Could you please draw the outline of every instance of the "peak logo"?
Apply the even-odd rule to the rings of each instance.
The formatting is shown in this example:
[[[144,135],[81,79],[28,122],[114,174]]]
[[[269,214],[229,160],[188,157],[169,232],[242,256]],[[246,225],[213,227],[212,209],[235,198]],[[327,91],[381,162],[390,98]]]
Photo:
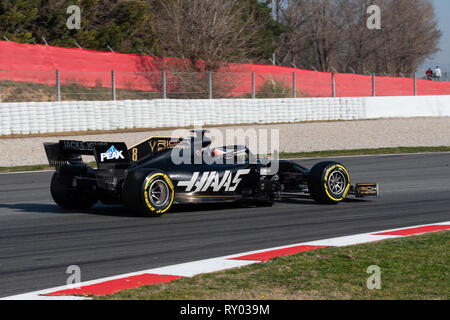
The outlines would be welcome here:
[[[225,171],[221,179],[217,171],[205,172],[202,173],[200,180],[198,180],[200,173],[195,171],[192,176],[191,180],[183,181],[178,182],[177,186],[186,187],[185,192],[206,192],[209,188],[213,188],[212,192],[218,192],[222,189],[227,192],[234,192],[238,186],[242,179],[242,176],[247,175],[250,171],[250,169],[245,169],[241,170],[238,170],[234,176],[230,170]]]
[[[101,162],[103,162],[106,160],[113,160],[124,159],[123,152],[118,150],[112,145],[105,153],[101,153],[100,155],[101,159]]]

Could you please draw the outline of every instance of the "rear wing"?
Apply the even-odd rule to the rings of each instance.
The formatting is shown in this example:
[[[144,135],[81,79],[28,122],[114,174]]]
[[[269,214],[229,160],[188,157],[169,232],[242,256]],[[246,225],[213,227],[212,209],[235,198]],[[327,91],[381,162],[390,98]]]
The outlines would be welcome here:
[[[81,155],[94,155],[99,169],[105,168],[106,169],[113,167],[127,167],[132,163],[143,159],[152,154],[155,154],[164,150],[173,148],[184,140],[180,137],[151,137],[127,149],[126,143],[120,142],[77,141],[75,140],[61,140],[56,143],[43,143],[50,166],[57,167],[65,165],[69,163],[82,163]]]
[[[69,164],[83,163],[81,155],[93,155],[97,163],[98,169],[118,166],[119,165],[127,167],[131,164],[130,159],[126,144],[122,142],[102,142],[66,140],[61,140],[57,143],[44,143],[44,146],[49,163],[50,166],[57,167]]]

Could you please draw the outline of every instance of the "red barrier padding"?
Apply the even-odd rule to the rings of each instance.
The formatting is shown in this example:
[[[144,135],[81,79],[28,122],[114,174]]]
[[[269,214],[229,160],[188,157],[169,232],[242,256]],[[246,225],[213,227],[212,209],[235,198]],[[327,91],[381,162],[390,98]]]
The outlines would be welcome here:
[[[104,52],[75,48],[66,48],[44,45],[21,44],[7,41],[0,41],[0,80],[6,80],[54,85],[56,81],[55,69],[60,70],[60,79],[62,84],[76,83],[88,87],[111,87],[111,69],[116,72],[115,86],[119,89],[124,89],[161,92],[162,88],[161,70],[169,65],[180,64],[180,60],[173,58],[157,58],[145,55]],[[273,65],[243,64],[226,64],[220,71],[219,77],[223,80],[229,77],[228,81],[232,84],[231,96],[242,96],[251,94],[251,73],[255,72],[256,87],[257,91],[266,81],[275,80],[284,82],[287,87],[292,87],[292,73],[296,73],[296,88],[301,96],[310,97],[332,97],[332,80],[331,73],[306,70]],[[335,78],[335,91],[337,97],[356,97],[372,95],[372,76],[363,75],[336,73]],[[376,77],[375,90],[377,96],[393,96],[414,95],[413,78],[383,77]],[[417,84],[417,95],[450,95],[450,82],[441,82],[418,79]],[[178,90],[177,75],[173,73],[167,73],[167,88],[170,93]],[[229,72],[228,76],[222,72]],[[199,79],[206,82],[205,78]]]

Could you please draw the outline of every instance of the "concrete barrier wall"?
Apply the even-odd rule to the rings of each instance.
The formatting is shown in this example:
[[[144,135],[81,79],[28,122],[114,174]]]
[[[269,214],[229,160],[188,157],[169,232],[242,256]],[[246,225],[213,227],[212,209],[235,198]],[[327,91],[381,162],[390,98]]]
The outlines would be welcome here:
[[[364,119],[383,118],[398,118],[421,117],[450,117],[450,96],[399,96],[397,97],[372,97],[364,98],[365,103],[364,110]]]
[[[195,125],[243,124],[258,123],[284,123],[308,121],[350,120],[400,117],[435,117],[450,116],[450,96],[423,96],[419,97],[394,97],[328,98],[270,99],[227,99],[205,100],[138,100],[85,102],[5,103],[0,103],[0,135],[104,130],[148,128],[181,127]]]

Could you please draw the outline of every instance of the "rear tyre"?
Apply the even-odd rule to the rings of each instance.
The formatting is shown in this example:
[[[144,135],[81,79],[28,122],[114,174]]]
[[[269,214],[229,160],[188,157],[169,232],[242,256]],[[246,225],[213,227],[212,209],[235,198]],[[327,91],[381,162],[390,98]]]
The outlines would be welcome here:
[[[95,191],[91,188],[86,187],[84,188],[75,188],[69,185],[66,181],[70,182],[72,178],[68,177],[64,180],[55,172],[53,175],[51,182],[50,189],[52,197],[56,204],[65,209],[76,210],[80,210],[87,209],[91,207],[96,204],[98,200]]]
[[[123,199],[127,207],[140,214],[146,216],[160,216],[168,212],[172,206],[174,197],[174,187],[169,177],[165,173],[157,171],[146,173],[142,171],[138,171],[127,178],[124,185],[123,194]]]
[[[308,187],[311,197],[317,202],[325,204],[336,204],[342,201],[347,197],[350,186],[350,178],[347,169],[342,164],[335,162],[322,162],[317,164],[311,169],[308,181]]]
[[[149,215],[153,215],[160,216],[165,213],[168,212],[172,205],[174,196],[174,188],[172,183],[167,175],[161,172],[155,172],[148,175],[144,180],[142,186],[142,190],[141,194],[143,199],[143,208],[145,213]]]

